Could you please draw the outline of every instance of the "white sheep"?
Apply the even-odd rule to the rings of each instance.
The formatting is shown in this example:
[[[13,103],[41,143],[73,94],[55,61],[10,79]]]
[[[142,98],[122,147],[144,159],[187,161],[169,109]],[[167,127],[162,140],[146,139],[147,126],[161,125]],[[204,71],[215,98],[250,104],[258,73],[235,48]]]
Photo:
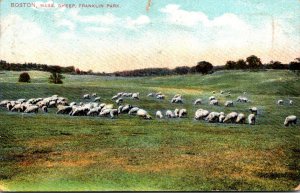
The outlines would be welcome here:
[[[185,109],[180,109],[179,114],[179,118],[181,118],[187,115],[187,110]]]
[[[131,97],[133,98],[131,99],[137,99],[138,101],[139,97],[139,93],[133,93]]]
[[[293,100],[289,100],[289,104],[292,105],[293,105]]]
[[[118,110],[116,109],[111,109],[110,112],[110,116],[112,120],[115,116],[118,116]]]
[[[119,105],[120,104],[125,100],[122,98],[118,98],[115,102]]]
[[[239,113],[236,120],[236,123],[245,123],[246,119],[246,117],[243,113]]]
[[[7,105],[10,101],[8,100],[4,100],[0,102],[0,107],[6,107]]]
[[[231,101],[226,101],[225,103],[225,107],[233,107],[233,101],[229,100]]]
[[[128,104],[121,107],[123,108],[120,108],[119,106],[118,110],[119,114],[124,113],[129,113],[129,111],[133,108],[132,105]]]
[[[90,99],[90,95],[88,94],[84,94],[83,97],[83,99]]]
[[[195,120],[199,120],[204,118],[208,116],[210,112],[207,110],[202,109],[198,109],[195,113],[195,118],[194,116]]]
[[[23,112],[28,113],[38,113],[38,111],[39,107],[36,105],[30,105],[32,106],[28,106],[26,110]]]
[[[95,107],[91,109],[90,109],[88,113],[86,114],[89,116],[96,116],[100,113],[101,109],[101,107]]]
[[[128,113],[130,115],[136,114],[137,112],[140,108],[138,107],[134,107],[130,109]]]
[[[236,119],[238,115],[238,113],[234,112],[232,112],[226,115],[224,121],[223,119],[223,123],[227,123],[225,122],[231,121],[233,123]]]
[[[281,99],[277,101],[278,106],[279,105],[283,105],[283,99],[282,101]]]
[[[174,111],[174,115],[175,117],[179,117],[179,109],[177,107]]]
[[[249,102],[248,98],[246,97],[241,96],[237,97],[237,102],[242,102],[246,103]]]
[[[71,106],[73,106],[77,104],[76,102],[72,102],[68,105]]]
[[[47,106],[44,106],[41,108],[44,113],[48,113],[48,109]]]
[[[148,113],[147,111],[143,109],[139,109],[137,112],[137,116],[141,117],[145,119],[152,119],[152,118]]]
[[[224,112],[220,112],[219,121],[219,123],[222,123],[225,118],[225,116]]]
[[[209,114],[205,119],[206,121],[211,122],[215,122],[219,120],[220,113],[218,112],[213,112],[209,113]]]
[[[202,99],[197,99],[194,101],[194,105],[202,104]]]
[[[99,116],[105,116],[110,115],[111,109],[102,109],[100,113],[99,112]]]
[[[297,123],[297,117],[294,115],[289,115],[291,116],[287,116],[284,122],[284,125],[287,126],[294,124],[296,125]]]
[[[119,98],[121,96],[115,95],[111,98],[111,100],[115,100]]]
[[[174,118],[175,116],[171,110],[167,110],[165,114],[166,117],[169,118]]]
[[[156,114],[156,118],[162,119],[163,117],[163,115],[161,111],[157,111]]]
[[[210,102],[212,100],[216,100],[215,96],[210,96],[209,98]]]
[[[256,121],[256,119],[255,114],[251,113],[248,117],[248,122],[250,125],[254,125]]]
[[[102,97],[96,97],[94,100],[94,102],[100,102],[101,98]]]
[[[258,110],[257,107],[252,107],[248,109],[250,110],[250,112],[256,115],[258,114]]]
[[[218,100],[214,99],[215,100],[211,100],[209,104],[212,105],[218,105]]]
[[[154,93],[150,93],[146,96],[150,97],[154,97],[155,94]]]
[[[60,105],[58,107],[57,105],[58,112],[57,110],[56,114],[69,114],[72,110],[72,106],[64,106]],[[74,107],[76,106],[74,105],[73,105]]]
[[[92,93],[92,97],[96,97],[97,95],[97,93]]]
[[[175,97],[177,98],[172,98],[171,101],[171,103],[183,103],[183,101],[181,97]]]

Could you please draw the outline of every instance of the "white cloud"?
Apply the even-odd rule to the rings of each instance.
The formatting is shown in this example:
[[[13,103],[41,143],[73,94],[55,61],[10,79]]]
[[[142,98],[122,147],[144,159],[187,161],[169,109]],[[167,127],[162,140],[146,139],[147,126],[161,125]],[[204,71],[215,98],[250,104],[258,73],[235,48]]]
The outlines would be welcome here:
[[[133,19],[129,17],[128,17],[126,21],[127,23],[127,27],[132,28],[132,27],[136,27],[146,25],[150,23],[150,19],[149,17],[145,15],[143,15],[139,16],[137,19]]]
[[[76,27],[76,26],[72,21],[65,19],[61,19],[63,20],[58,20],[58,23],[57,21],[56,26],[61,27],[61,26],[66,27],[71,31],[74,31]]]
[[[102,27],[86,27],[85,30],[87,32],[92,32],[99,33],[108,32],[112,30],[110,28]]]

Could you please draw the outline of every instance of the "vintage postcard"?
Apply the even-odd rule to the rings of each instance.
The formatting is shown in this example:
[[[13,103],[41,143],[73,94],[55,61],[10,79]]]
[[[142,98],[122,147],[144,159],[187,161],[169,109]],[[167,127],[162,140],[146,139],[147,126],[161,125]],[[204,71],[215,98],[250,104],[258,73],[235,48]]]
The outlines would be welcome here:
[[[291,191],[300,190],[300,0],[93,0],[0,0],[0,192],[5,191]]]

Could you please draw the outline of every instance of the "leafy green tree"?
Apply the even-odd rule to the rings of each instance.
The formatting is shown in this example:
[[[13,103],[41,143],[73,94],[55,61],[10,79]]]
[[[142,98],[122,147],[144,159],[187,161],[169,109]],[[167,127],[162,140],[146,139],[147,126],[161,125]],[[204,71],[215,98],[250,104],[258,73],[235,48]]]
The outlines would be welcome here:
[[[250,69],[257,69],[262,67],[263,66],[261,61],[260,58],[256,57],[258,56],[252,55],[250,56],[246,59],[247,64]]]
[[[207,74],[212,71],[213,67],[214,66],[210,63],[206,61],[200,61],[202,62],[198,62],[198,63],[195,67],[196,72],[198,73]]]
[[[49,78],[49,83],[60,84],[64,83],[63,82],[62,79],[64,79],[64,77],[61,73],[62,70],[60,66],[51,66],[49,70],[50,70],[51,74]]]
[[[237,68],[236,67],[236,62],[234,61],[227,61],[225,65],[225,69],[229,70]]]

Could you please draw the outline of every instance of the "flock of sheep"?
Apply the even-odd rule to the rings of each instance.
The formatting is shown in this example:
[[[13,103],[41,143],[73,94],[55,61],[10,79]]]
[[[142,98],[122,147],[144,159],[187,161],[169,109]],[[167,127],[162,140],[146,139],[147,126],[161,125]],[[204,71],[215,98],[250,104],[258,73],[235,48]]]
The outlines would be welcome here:
[[[101,99],[96,93],[83,95],[83,100],[93,100],[93,102],[81,102],[77,104],[76,102],[69,102],[66,98],[55,95],[44,98],[38,98],[11,100],[4,100],[0,102],[0,107],[3,107],[12,112],[36,113],[40,110],[45,113],[47,113],[49,108],[57,108],[56,114],[67,114],[71,116],[97,116],[114,118],[121,114],[135,115],[145,119],[152,119],[151,115],[144,109],[139,107],[128,104],[122,105],[124,98],[130,98],[134,100],[140,100],[140,93],[135,93],[119,92],[110,99],[118,105],[118,108],[114,108],[114,104],[110,103],[108,104],[104,103],[100,103]],[[258,111],[257,107],[252,107],[248,109],[250,114],[247,116],[243,113],[231,112],[226,115],[224,112],[215,112],[200,108],[201,109],[196,110],[194,117],[195,120],[204,120],[208,122],[229,123],[235,123],[244,124],[248,121],[248,124],[254,125],[256,121],[256,116],[258,115]],[[159,119],[165,118],[183,118],[187,116],[187,111],[185,108],[179,109],[176,108],[174,111],[170,110],[166,110],[164,114],[161,110],[156,111],[155,117]],[[294,115],[290,115],[285,118],[284,125],[287,126],[297,123],[297,117]],[[159,100],[163,100],[167,97],[160,92],[156,93],[150,93],[146,96],[155,98]],[[178,103],[182,104],[183,100],[181,94],[177,94],[169,101],[172,103]],[[214,96],[209,96],[209,105],[220,105],[218,99]],[[247,103],[249,102],[248,98],[244,96],[239,96],[235,102]],[[224,104],[225,107],[231,107],[235,104],[232,100],[227,100]],[[192,103],[196,106],[200,105],[204,102],[199,98]],[[276,104],[283,105],[284,101],[279,99]],[[294,101],[289,100],[288,104],[292,105]],[[220,91],[220,94],[224,94],[224,91]],[[230,96],[230,92],[227,92],[227,96]],[[214,90],[213,94],[215,94]]]

